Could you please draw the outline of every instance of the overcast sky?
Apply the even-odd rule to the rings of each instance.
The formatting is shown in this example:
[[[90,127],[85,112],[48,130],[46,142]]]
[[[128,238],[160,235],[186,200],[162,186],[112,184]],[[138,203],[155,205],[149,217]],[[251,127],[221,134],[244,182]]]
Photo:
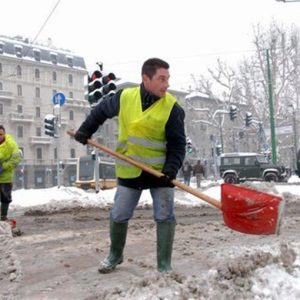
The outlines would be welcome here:
[[[171,66],[171,88],[186,88],[193,83],[190,74],[198,75],[205,72],[208,67],[213,67],[218,57],[231,63],[244,55],[249,56],[253,48],[251,44],[253,35],[252,26],[259,23],[267,26],[273,19],[289,28],[293,23],[300,28],[300,3],[285,3],[274,0],[158,0],[145,1],[141,0],[41,0],[1,0],[0,34],[9,36],[22,35],[34,39],[38,34],[38,40],[46,41],[51,38],[55,46],[69,49],[78,54],[84,56],[87,66],[91,69],[98,60],[104,62],[104,70],[108,72],[114,71],[117,76],[125,80],[139,82],[141,64],[147,58],[156,56],[167,60]],[[43,28],[42,27],[55,6],[55,10]]]

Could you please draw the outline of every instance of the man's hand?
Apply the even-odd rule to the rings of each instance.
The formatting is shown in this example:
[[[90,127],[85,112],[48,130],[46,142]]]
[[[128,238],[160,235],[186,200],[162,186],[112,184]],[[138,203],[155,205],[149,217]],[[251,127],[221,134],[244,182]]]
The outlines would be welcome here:
[[[173,188],[174,186],[171,181],[176,178],[174,176],[170,176],[166,174],[165,174],[159,178],[161,179],[161,180],[166,186],[171,187]]]
[[[91,137],[86,134],[82,132],[78,131],[77,130],[74,136],[75,140],[79,142],[84,145],[88,144],[87,143],[87,140]]]

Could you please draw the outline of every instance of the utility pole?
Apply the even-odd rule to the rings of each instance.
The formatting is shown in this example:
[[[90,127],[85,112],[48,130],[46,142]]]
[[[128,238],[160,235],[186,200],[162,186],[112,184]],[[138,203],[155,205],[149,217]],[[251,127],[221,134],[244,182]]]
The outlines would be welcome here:
[[[293,119],[293,150],[294,148],[293,155],[293,169],[296,170],[297,170],[297,159],[298,141],[297,127],[296,120],[296,110],[293,104],[290,104],[289,107],[291,107],[292,111]]]
[[[270,126],[272,146],[272,163],[274,164],[278,163],[277,162],[276,146],[275,133],[274,117],[273,102],[273,91],[271,74],[270,61],[269,53],[269,49],[266,49],[267,68],[268,76],[268,83],[269,103],[269,110]]]

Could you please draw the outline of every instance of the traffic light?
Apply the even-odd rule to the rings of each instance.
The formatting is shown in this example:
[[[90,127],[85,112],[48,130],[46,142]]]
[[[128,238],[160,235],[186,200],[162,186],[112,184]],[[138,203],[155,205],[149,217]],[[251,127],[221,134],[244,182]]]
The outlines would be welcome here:
[[[88,95],[87,99],[91,105],[98,102],[102,97],[111,93],[116,89],[116,85],[113,81],[117,77],[113,74],[115,73],[110,73],[107,75],[103,76],[103,75],[100,71],[96,70],[97,71],[94,71],[92,75],[88,77]]]
[[[187,137],[186,148],[186,153],[188,153],[189,154],[193,152],[193,150],[192,141],[188,138]]]
[[[230,120],[233,121],[237,118],[237,107],[235,105],[231,105],[230,108],[229,115],[230,113]]]
[[[249,127],[252,123],[253,119],[252,121],[252,113],[248,112],[246,114],[245,123],[246,127]]]
[[[57,137],[57,118],[56,116],[52,114],[47,114],[49,115],[46,115],[44,120],[45,124],[45,134],[53,137]]]
[[[216,152],[217,156],[219,156],[223,153],[222,146],[221,145],[217,145],[216,148]]]

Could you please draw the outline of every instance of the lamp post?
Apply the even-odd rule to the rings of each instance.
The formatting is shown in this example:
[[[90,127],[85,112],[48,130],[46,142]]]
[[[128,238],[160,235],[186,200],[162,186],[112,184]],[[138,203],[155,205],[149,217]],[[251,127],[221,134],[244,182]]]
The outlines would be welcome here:
[[[269,110],[270,126],[271,134],[272,154],[272,163],[275,164],[277,163],[277,159],[276,142],[275,126],[274,121],[274,117],[273,98],[273,87],[272,82],[271,71],[270,58],[269,49],[266,49],[267,70],[268,80],[268,86],[269,106]]]
[[[300,2],[300,0],[275,0],[278,2],[290,3],[293,2]]]

